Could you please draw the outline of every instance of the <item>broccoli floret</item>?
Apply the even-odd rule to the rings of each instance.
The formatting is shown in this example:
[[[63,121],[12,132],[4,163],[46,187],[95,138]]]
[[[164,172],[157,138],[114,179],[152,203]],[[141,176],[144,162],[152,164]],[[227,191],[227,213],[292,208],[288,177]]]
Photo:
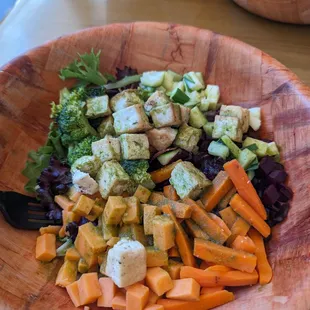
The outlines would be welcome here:
[[[74,145],[70,145],[68,151],[68,161],[71,166],[77,159],[78,159],[83,156],[91,156],[92,154],[92,149],[91,147],[92,143],[100,139],[96,136],[89,136],[85,138],[80,142]]]
[[[51,117],[55,119],[61,134],[61,140],[63,145],[67,147],[71,144],[76,142],[90,135],[97,135],[96,130],[89,124],[88,120],[85,115],[85,100],[87,96],[85,88],[81,87],[70,92],[65,89],[61,91],[59,104],[52,103],[52,110]]]
[[[149,164],[147,160],[122,160],[121,165],[129,176],[134,181],[138,184],[140,184],[152,190],[155,186],[154,182],[152,181],[151,176],[147,171],[149,167]]]

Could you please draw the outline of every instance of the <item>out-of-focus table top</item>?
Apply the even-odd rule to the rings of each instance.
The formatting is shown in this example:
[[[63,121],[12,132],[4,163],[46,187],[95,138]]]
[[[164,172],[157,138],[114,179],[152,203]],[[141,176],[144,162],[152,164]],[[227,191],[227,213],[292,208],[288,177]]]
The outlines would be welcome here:
[[[225,35],[231,36],[257,47],[277,59],[296,73],[306,84],[310,85],[310,26],[302,26],[283,24],[266,20],[248,13],[229,0],[98,0],[18,0],[17,4],[0,26],[0,44],[1,48],[0,61],[1,65],[25,51],[46,41],[71,32],[88,27],[118,22],[143,21],[165,21],[191,25],[212,30]]]

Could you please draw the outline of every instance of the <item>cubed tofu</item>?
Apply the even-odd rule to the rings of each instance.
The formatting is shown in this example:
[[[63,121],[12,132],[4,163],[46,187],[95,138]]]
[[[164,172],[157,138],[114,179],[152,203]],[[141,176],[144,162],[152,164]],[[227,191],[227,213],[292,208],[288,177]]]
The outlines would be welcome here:
[[[113,248],[109,250],[107,261],[106,270],[106,274],[111,277],[113,281],[118,287],[122,288],[133,284],[144,279],[146,275],[147,266],[146,265],[146,251],[144,247],[141,243],[137,241],[133,241],[126,239],[121,239]]]
[[[120,195],[124,192],[131,192],[133,189],[133,184],[129,176],[118,162],[113,160],[111,161],[104,162],[99,171],[97,175],[97,180],[99,185],[99,189],[100,193],[105,200],[110,196],[115,196]]]
[[[192,152],[197,145],[199,141],[202,134],[202,130],[200,129],[195,128],[183,123],[179,129],[178,134],[174,142],[175,145],[189,152]]]
[[[182,123],[186,123],[186,125],[189,121],[190,113],[191,109],[190,108],[183,105],[178,105],[180,106],[181,116]]]
[[[119,196],[109,196],[109,197],[104,210],[104,219],[106,224],[115,225],[119,224],[127,208],[127,205],[123,197]]]
[[[78,191],[85,194],[91,194],[89,195],[95,194],[98,190],[99,188],[97,182],[87,173],[85,173],[79,170],[75,170],[72,176],[72,181],[74,186],[77,190]]]
[[[155,91],[144,104],[144,111],[145,109],[146,113],[150,113],[152,109],[158,106],[161,106],[169,103],[169,99],[166,94],[162,91]]]
[[[148,118],[144,111],[143,105],[137,104],[132,106],[131,106],[117,112],[113,113],[114,121],[114,126],[115,132],[119,135],[125,133],[134,133],[143,132],[152,128]]]
[[[143,217],[144,231],[145,235],[152,235],[153,233],[153,221],[156,215],[160,215],[161,213],[160,207],[146,204],[142,204],[143,212]]]
[[[87,111],[86,112],[86,117],[91,118],[95,118],[107,116],[112,114],[112,112],[109,106],[109,98],[107,94],[103,96],[91,98],[88,98],[86,102]]]
[[[120,140],[121,148],[122,158],[127,160],[146,159],[150,159],[149,142],[147,135],[145,134],[122,134],[119,139]]]
[[[204,174],[193,165],[192,163],[184,161],[177,164],[173,170],[171,174],[170,183],[175,189],[177,193],[182,199],[186,197],[193,199],[197,199],[202,192],[209,186],[213,183],[206,178]]]
[[[71,171],[73,174],[76,169],[77,169],[85,173],[91,174],[89,175],[93,177],[97,175],[97,173],[100,168],[101,164],[102,164],[99,158],[95,156],[83,156],[81,157],[75,161],[71,167]]]
[[[140,222],[140,202],[138,198],[133,196],[134,197],[130,197],[124,198],[124,199],[127,205],[127,208],[123,216],[122,220],[124,224],[139,224]]]
[[[114,112],[118,111],[137,104],[143,104],[143,102],[137,94],[137,90],[133,89],[128,89],[119,93],[112,98],[110,102],[111,107],[113,111]]]
[[[178,104],[170,103],[151,109],[153,110],[150,113],[153,122],[156,128],[174,126],[178,127],[182,123],[180,107]]]
[[[239,106],[229,105],[231,106],[223,105],[222,104],[220,111],[220,115],[222,116],[226,116],[237,117],[239,120],[242,128],[242,132],[245,133],[248,131],[249,127],[249,113],[248,109],[245,109]]]
[[[155,128],[150,130],[146,132],[147,137],[148,137],[150,145],[152,146],[158,151],[164,150],[168,148],[172,144],[176,137],[178,132],[178,130],[174,128],[169,127],[165,127],[163,128],[158,128],[160,129]]]
[[[214,139],[218,139],[225,135],[229,136],[233,141],[238,142],[242,142],[242,135],[243,137],[242,127],[238,118],[236,117],[226,116],[216,115],[215,118],[214,124],[214,128],[212,134],[212,138]]]
[[[113,136],[115,135],[114,124],[114,120],[112,115],[109,116],[104,118],[98,127],[97,130],[101,138],[103,138],[107,135],[111,135]]]
[[[101,139],[92,143],[92,150],[93,154],[97,157],[103,162],[111,160],[120,160],[121,154],[120,142],[118,138],[115,138],[111,136],[108,135]]]

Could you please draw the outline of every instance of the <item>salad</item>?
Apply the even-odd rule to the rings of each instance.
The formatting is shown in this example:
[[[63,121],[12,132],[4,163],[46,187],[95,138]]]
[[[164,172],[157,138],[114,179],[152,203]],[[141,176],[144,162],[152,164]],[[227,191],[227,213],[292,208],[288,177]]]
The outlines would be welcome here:
[[[248,109],[239,106],[220,103],[220,86],[206,84],[201,72],[188,72],[182,75],[171,71],[151,71],[140,73],[129,67],[118,69],[115,76],[99,71],[99,54],[90,51],[60,71],[60,79],[76,78],[77,84],[71,89],[64,88],[60,91],[59,102],[51,104],[51,124],[46,144],[35,151],[31,151],[23,173],[29,179],[24,189],[35,194],[46,211],[47,218],[55,220],[55,225],[42,227],[36,245],[36,258],[44,263],[63,258],[63,263],[56,277],[56,285],[66,289],[75,307],[95,303],[100,307],[131,310],[190,309],[209,309],[234,300],[230,287],[269,283],[272,278],[272,270],[267,258],[264,243],[271,237],[271,227],[283,221],[287,215],[292,192],[286,184],[287,175],[280,161],[280,151],[275,142],[259,139],[259,131],[262,121],[260,107]]]

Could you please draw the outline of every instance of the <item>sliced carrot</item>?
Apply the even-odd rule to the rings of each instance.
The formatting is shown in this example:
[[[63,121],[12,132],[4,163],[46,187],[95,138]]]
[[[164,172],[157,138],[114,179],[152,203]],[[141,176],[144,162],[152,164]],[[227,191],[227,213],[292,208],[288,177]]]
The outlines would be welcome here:
[[[204,205],[205,210],[209,212],[213,210],[214,208],[233,186],[233,184],[227,173],[224,171],[220,171],[212,182],[212,186],[208,188],[208,190],[203,194],[202,198],[202,202]]]
[[[200,294],[203,295],[213,293],[219,291],[224,290],[224,286],[217,286],[215,287],[202,287],[201,290]]]
[[[178,201],[180,198],[177,193],[173,186],[171,185],[166,185],[168,186],[164,186],[163,191],[164,196],[169,199],[174,201]]]
[[[237,219],[233,225],[231,229],[231,236],[227,239],[226,244],[227,246],[231,246],[231,245],[238,235],[243,236],[245,236],[248,232],[250,228],[251,227],[249,223],[245,221],[242,217],[238,216],[237,215]]]
[[[199,238],[207,240],[210,240],[210,238],[207,233],[200,228],[192,219],[189,219],[185,220],[188,230],[189,234],[194,238]]]
[[[170,205],[166,205],[162,207],[162,211],[167,214],[169,214],[172,220],[174,221],[176,233],[175,237],[175,241],[179,251],[181,257],[184,264],[188,266],[196,266],[196,262],[192,252],[192,248],[188,237],[180,223],[178,223]]]
[[[197,281],[191,278],[185,278],[183,279],[173,280],[173,288],[166,293],[166,298],[173,299],[189,301],[197,301],[199,300],[200,292],[200,286]]]
[[[192,209],[192,220],[194,220],[200,227],[200,228],[208,234],[212,240],[221,244],[222,244],[226,241],[229,236],[228,234],[224,232],[222,228],[216,223],[213,221],[207,212],[196,204],[196,202],[187,197],[182,200],[187,204],[190,205]]]
[[[175,246],[173,247],[168,250],[168,256],[171,257],[180,257],[180,255],[177,247]]]
[[[233,242],[231,246],[233,249],[240,250],[250,253],[255,254],[256,248],[256,247],[253,241],[247,236],[241,236],[239,234]]]
[[[162,299],[158,301],[158,304],[162,305],[165,310],[188,310],[192,309],[199,310],[204,310],[211,309],[218,306],[222,305],[234,300],[234,294],[225,290],[216,292],[212,293],[203,295],[201,295],[199,301],[183,301],[168,299]]]
[[[205,271],[210,271],[223,272],[227,272],[233,270],[232,268],[226,266],[220,265],[214,265],[212,266],[211,266],[205,269]]]
[[[256,247],[255,254],[257,257],[257,268],[259,275],[259,282],[261,285],[266,284],[270,282],[272,277],[272,269],[268,261],[265,249],[264,242],[262,237],[255,229],[251,228],[249,232],[249,235]]]
[[[102,295],[98,298],[97,302],[97,306],[100,307],[112,307],[112,301],[115,296],[117,292],[117,287],[114,283],[111,278],[105,277],[101,278],[100,277],[99,282],[100,286]]]
[[[169,179],[173,170],[178,163],[182,162],[182,160],[177,160],[179,161],[174,162],[159,169],[150,173],[152,180],[156,183],[160,183],[164,181]]]
[[[138,283],[139,284],[134,284],[127,288],[126,295],[126,310],[143,310],[146,305],[148,301],[149,295],[149,288],[143,285]]]
[[[224,164],[224,169],[228,174],[235,186],[239,194],[257,213],[263,220],[267,220],[267,214],[263,204],[260,199],[246,172],[236,159],[231,161]]]
[[[65,210],[70,211],[72,210],[74,206],[74,202],[70,200],[67,196],[63,195],[56,195],[54,198],[54,200],[61,208]]]
[[[216,215],[212,213],[209,213],[209,215],[214,222],[221,227],[226,234],[230,236],[231,235],[231,231],[230,230],[222,219]]]
[[[238,217],[238,216],[234,210],[230,207],[228,207],[220,211],[219,212],[219,213],[221,217],[228,227],[230,230],[237,219]]]
[[[239,251],[220,245],[201,239],[194,239],[194,255],[199,258],[207,261],[233,268],[238,270],[247,272],[251,273],[255,269],[257,260],[256,257],[252,254],[241,251]]]
[[[258,280],[258,275],[255,269],[252,273],[235,270],[227,271],[228,272],[220,271],[211,271],[203,270],[187,266],[183,266],[185,267],[181,267],[180,277],[181,279],[186,278],[192,278],[196,280],[200,285],[205,287],[228,286],[245,286],[249,285],[256,284]]]
[[[271,230],[267,223],[262,219],[259,215],[239,194],[236,194],[232,199],[230,203],[230,204],[234,211],[240,215],[240,216],[257,230],[265,237],[269,237]]]
[[[200,201],[202,200],[196,200],[196,204],[203,208],[204,210],[204,206],[202,202]]]
[[[222,210],[228,207],[229,202],[235,193],[237,192],[235,187],[232,187],[227,193],[221,200],[218,204],[218,208],[221,210]]]
[[[39,231],[41,235],[46,234],[53,234],[58,235],[60,230],[63,227],[59,225],[48,225],[50,226],[42,227],[40,228]]]
[[[202,261],[202,263],[200,264],[199,268],[203,270],[207,269],[207,268],[216,265],[214,263],[206,262],[207,261]]]
[[[150,196],[148,201],[148,205],[149,204],[156,206],[161,207],[165,205],[170,205],[174,213],[177,218],[190,218],[191,216],[191,208],[190,206],[180,202],[173,201],[168,199],[160,193],[153,192]]]

